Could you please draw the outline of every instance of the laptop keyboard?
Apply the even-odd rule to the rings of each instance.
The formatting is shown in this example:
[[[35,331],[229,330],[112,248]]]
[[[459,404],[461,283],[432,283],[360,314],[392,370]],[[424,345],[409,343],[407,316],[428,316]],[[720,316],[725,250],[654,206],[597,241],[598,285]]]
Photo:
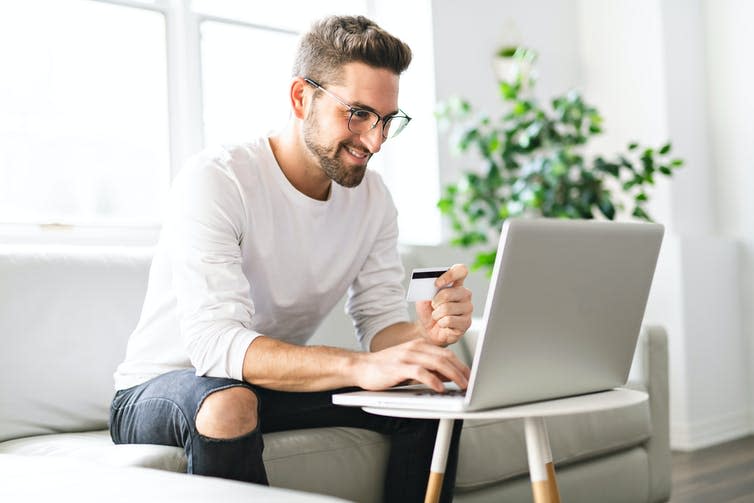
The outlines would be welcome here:
[[[417,396],[444,396],[453,397],[457,396],[464,397],[466,390],[451,389],[444,392],[438,392],[434,390],[430,389],[420,390],[413,393]]]

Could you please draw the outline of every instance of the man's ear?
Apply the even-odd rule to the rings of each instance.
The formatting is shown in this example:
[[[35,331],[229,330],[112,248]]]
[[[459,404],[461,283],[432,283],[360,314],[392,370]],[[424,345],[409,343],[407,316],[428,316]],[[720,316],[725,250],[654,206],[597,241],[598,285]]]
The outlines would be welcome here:
[[[304,79],[297,77],[291,81],[289,97],[290,97],[292,110],[294,116],[299,119],[304,119],[306,112],[306,106],[307,102],[305,90],[308,86]]]

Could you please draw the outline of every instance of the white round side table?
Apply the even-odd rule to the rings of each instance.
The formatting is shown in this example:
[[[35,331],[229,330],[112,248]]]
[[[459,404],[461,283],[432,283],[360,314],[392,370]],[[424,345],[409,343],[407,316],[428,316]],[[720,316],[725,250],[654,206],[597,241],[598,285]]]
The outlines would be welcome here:
[[[544,418],[553,416],[584,413],[630,406],[648,400],[648,395],[644,392],[622,388],[617,388],[612,390],[576,396],[488,410],[468,412],[451,412],[369,407],[362,407],[366,412],[386,416],[422,419],[439,419],[440,423],[438,428],[425,499],[425,503],[437,503],[440,496],[453,424],[456,419],[524,419],[528,462],[533,495],[535,503],[559,503],[560,499],[548,436]]]

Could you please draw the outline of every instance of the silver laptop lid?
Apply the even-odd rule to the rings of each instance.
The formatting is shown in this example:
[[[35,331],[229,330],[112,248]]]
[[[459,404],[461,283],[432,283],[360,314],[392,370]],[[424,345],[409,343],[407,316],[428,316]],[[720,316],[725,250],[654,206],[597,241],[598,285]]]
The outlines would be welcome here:
[[[466,407],[473,410],[602,390],[622,385],[626,382],[641,325],[664,229],[658,224],[546,219],[507,219],[503,227],[483,317],[483,322],[475,353]]]

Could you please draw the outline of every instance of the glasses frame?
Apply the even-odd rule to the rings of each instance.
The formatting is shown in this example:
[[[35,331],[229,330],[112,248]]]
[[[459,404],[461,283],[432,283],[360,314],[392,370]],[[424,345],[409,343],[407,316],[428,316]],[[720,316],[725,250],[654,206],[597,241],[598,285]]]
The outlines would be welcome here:
[[[304,77],[303,80],[310,85],[323,92],[330,97],[335,100],[348,109],[349,114],[348,119],[348,130],[355,134],[361,134],[373,130],[382,121],[382,126],[381,135],[384,141],[390,138],[395,138],[408,125],[412,118],[399,108],[397,113],[383,116],[374,111],[356,107],[348,103],[338,96],[325,88],[317,82],[312,79]],[[363,132],[355,131],[351,128],[351,122],[354,115],[360,113],[366,113],[377,117],[377,120],[372,123],[369,129]],[[385,131],[385,127],[391,120],[396,118],[405,119],[405,123],[393,134],[388,138]]]

